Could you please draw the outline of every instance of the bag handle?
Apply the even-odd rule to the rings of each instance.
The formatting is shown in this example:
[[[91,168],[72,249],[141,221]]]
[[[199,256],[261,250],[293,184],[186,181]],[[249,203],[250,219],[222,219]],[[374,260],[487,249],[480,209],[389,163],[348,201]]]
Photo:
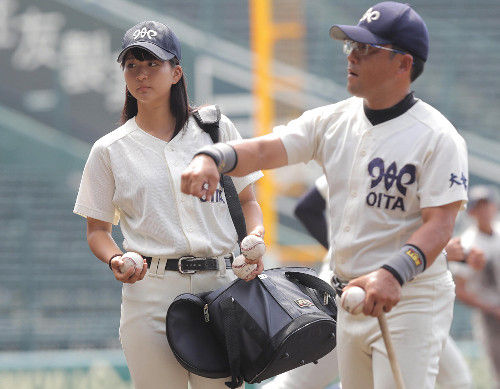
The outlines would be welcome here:
[[[295,279],[305,286],[331,295],[331,296],[335,296],[336,292],[332,286],[318,277],[306,273],[300,272],[291,272],[287,271],[284,276],[290,277]]]

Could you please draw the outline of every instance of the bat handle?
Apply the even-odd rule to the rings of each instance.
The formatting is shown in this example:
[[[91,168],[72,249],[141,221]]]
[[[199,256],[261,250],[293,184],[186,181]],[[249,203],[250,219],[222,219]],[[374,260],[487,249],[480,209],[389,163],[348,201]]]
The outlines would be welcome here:
[[[396,386],[397,389],[405,389],[405,387],[402,375],[398,361],[397,361],[393,345],[388,328],[387,321],[384,313],[383,312],[378,316],[378,320],[382,335],[387,351],[388,357],[393,375],[395,380]]]

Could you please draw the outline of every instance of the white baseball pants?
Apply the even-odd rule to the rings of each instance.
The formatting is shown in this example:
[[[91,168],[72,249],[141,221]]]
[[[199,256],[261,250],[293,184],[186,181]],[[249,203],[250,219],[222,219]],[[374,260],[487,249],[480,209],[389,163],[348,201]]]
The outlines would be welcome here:
[[[171,350],[166,337],[166,313],[174,298],[183,293],[198,293],[213,290],[227,284],[236,277],[230,269],[226,270],[224,258],[219,259],[219,270],[198,272],[194,274],[182,274],[176,271],[158,270],[164,267],[164,262],[159,257],[153,257],[150,269],[144,279],[133,284],[123,284],[120,327],[120,338],[135,389],[149,389],[170,388],[181,389],[185,388],[198,389],[220,389],[227,388],[224,383],[230,379],[211,379],[198,376],[191,373],[184,369],[177,361]]]
[[[407,389],[434,389],[438,369],[439,359],[448,335],[453,315],[454,284],[450,273],[445,269],[434,276],[412,281],[403,287],[400,302],[386,315],[389,329],[405,384]],[[341,380],[343,389],[356,389],[363,388],[386,389],[396,388],[377,318],[360,315],[352,315],[338,306],[337,343],[337,351]]]
[[[309,364],[279,375],[269,382],[263,385],[261,389],[323,389],[332,382],[338,379],[339,373],[337,355],[337,347],[332,352],[320,359],[318,364]],[[470,389],[472,386],[472,379],[470,371],[464,358],[452,338],[448,336],[439,361],[439,370],[436,381],[441,389]],[[329,268],[328,264],[323,264],[319,276],[328,283],[334,273]]]
[[[461,352],[458,348],[456,344],[450,336],[447,337],[446,343],[440,358],[438,375],[436,381],[440,389],[472,389],[472,377],[468,366]]]

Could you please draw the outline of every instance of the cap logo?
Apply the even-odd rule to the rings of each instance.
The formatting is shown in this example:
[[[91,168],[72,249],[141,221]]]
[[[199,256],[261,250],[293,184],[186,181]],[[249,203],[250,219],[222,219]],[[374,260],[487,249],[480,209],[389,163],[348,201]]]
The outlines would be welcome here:
[[[375,12],[372,7],[368,9],[362,17],[359,22],[361,22],[365,20],[368,22],[366,23],[370,23],[371,21],[378,20],[380,16],[380,12],[375,10]]]
[[[139,38],[144,38],[147,34],[147,37],[150,39],[154,39],[152,38],[158,35],[158,33],[154,30],[147,30],[146,26],[145,28],[144,26],[141,30],[137,29],[139,30],[134,31],[133,35],[133,39],[136,40]]]

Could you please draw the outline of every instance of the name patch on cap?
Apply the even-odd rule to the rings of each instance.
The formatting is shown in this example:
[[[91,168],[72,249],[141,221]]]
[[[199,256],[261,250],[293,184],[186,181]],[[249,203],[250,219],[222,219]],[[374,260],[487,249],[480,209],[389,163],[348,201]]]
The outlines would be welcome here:
[[[158,35],[158,33],[154,30],[149,30],[145,27],[144,26],[141,30],[137,29],[139,30],[134,31],[133,35],[133,39],[136,40],[139,38],[143,38],[146,36],[150,39],[154,39],[152,38]]]

